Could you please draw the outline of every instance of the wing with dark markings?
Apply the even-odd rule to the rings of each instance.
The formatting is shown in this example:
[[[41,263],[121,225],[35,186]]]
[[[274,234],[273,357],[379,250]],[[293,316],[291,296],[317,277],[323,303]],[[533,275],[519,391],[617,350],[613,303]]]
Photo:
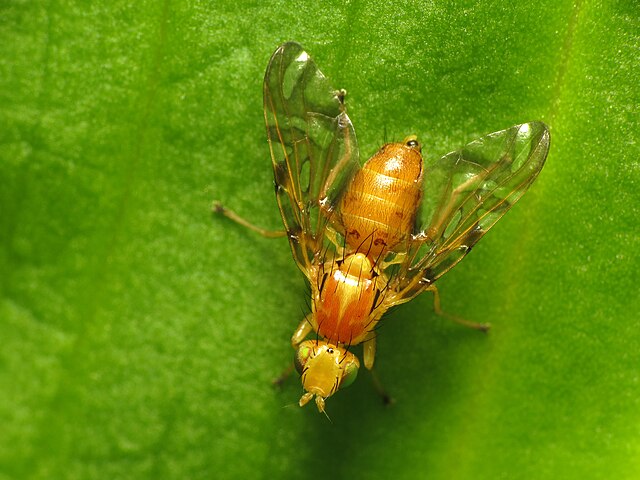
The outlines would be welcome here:
[[[294,258],[303,272],[307,272],[315,257],[322,250],[325,228],[341,194],[359,166],[357,144],[354,130],[344,105],[344,92],[333,88],[311,58],[298,43],[289,42],[280,46],[271,57],[266,72],[264,82],[264,112],[276,186],[276,194],[284,225],[287,231]]]
[[[532,122],[519,125],[487,135],[443,157],[433,166],[425,171],[425,182],[419,222],[420,227],[408,249],[408,256],[398,272],[394,274],[398,282],[397,291],[405,291],[405,297],[413,297],[444,274],[461,260],[479,240],[511,207],[526,191],[537,176],[544,164],[548,152],[550,141],[549,131],[546,125],[540,122]]]

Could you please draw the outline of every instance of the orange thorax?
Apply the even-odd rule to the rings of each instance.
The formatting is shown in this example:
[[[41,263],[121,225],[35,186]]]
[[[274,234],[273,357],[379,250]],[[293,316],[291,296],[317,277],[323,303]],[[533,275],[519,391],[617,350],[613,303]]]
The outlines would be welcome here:
[[[330,342],[345,344],[356,344],[366,339],[367,335],[373,328],[383,312],[374,310],[381,304],[383,295],[378,285],[384,286],[381,275],[376,272],[371,261],[363,253],[349,254],[343,259],[325,263],[319,287],[314,297],[314,318],[318,333]]]

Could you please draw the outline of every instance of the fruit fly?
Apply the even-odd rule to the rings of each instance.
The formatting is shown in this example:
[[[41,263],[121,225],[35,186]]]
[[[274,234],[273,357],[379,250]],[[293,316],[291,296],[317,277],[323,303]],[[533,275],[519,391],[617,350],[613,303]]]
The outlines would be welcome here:
[[[547,155],[550,139],[548,128],[541,122],[524,123],[483,137],[443,157],[432,166],[425,167],[418,138],[410,136],[398,143],[384,144],[361,168],[355,132],[345,107],[345,91],[335,89],[299,44],[290,42],[280,46],[271,57],[264,77],[264,113],[275,181],[275,191],[284,226],[284,232],[265,232],[218,204],[214,207],[216,211],[267,236],[286,236],[297,264],[311,286],[311,310],[300,323],[291,340],[295,352],[295,366],[300,374],[304,393],[299,402],[301,407],[314,398],[319,412],[324,412],[326,399],[355,380],[361,362],[350,348],[362,342],[364,366],[368,369],[373,367],[376,348],[376,325],[389,308],[409,301],[424,291],[433,291],[435,311],[441,314],[435,282],[461,260],[479,240],[525,192],[541,170]]]

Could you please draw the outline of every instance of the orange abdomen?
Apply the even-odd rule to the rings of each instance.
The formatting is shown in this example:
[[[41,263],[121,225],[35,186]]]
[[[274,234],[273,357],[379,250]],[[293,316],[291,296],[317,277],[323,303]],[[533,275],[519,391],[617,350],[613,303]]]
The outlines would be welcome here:
[[[409,143],[394,143],[385,145],[367,161],[361,170],[357,172],[342,199],[340,206],[341,218],[347,243],[352,250],[361,252],[373,259],[382,258],[396,246],[402,242],[413,232],[416,214],[422,193],[422,183],[423,161],[418,147]]]

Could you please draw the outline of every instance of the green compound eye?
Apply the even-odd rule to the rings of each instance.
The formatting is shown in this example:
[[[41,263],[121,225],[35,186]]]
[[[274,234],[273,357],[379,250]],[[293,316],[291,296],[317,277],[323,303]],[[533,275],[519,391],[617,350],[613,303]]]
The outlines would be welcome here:
[[[302,375],[303,370],[312,353],[311,347],[307,346],[301,346],[296,352],[294,356],[294,361],[295,367],[299,375]]]
[[[355,363],[351,363],[346,367],[340,384],[340,388],[348,387],[354,382],[357,377],[358,369],[359,369],[359,365]]]

